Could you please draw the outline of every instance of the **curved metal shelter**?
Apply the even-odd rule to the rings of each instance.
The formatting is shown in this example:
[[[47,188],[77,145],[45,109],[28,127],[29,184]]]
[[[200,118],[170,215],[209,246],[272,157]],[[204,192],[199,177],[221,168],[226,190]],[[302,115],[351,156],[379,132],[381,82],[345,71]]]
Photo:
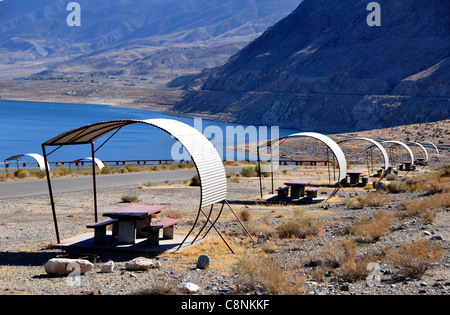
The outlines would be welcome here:
[[[427,143],[431,145],[436,151],[437,157],[436,155],[436,160],[439,160],[440,156],[440,154],[439,150],[435,144],[429,141],[425,141],[425,143]]]
[[[390,143],[394,144],[399,145],[406,149],[410,157],[410,161],[411,165],[414,165],[414,155],[410,148],[404,143],[400,141],[388,140],[390,141],[384,141],[381,143]]]
[[[281,142],[286,139],[292,138],[309,137],[318,140],[326,145],[333,153],[337,161],[339,168],[339,172],[338,179],[340,183],[342,180],[346,179],[346,173],[347,165],[346,158],[344,153],[340,147],[334,140],[327,136],[319,133],[311,132],[301,132],[303,133],[298,133],[286,136],[277,140]],[[271,141],[276,141],[275,139]]]
[[[258,144],[258,163],[261,170],[260,157],[260,148],[265,146],[268,147],[273,147],[281,144],[286,140],[292,138],[297,138],[306,137],[313,138],[321,142],[326,145],[328,149],[331,149],[337,161],[339,168],[338,183],[336,183],[337,188],[335,190],[332,195],[333,195],[338,191],[341,186],[341,184],[346,178],[346,173],[347,163],[344,152],[334,140],[327,136],[319,133],[313,132],[301,132],[303,133],[298,133],[279,138],[266,141],[262,144]],[[259,175],[260,179],[260,185],[261,199],[263,195],[262,189],[261,171]],[[273,192],[273,171],[272,173],[272,194]]]
[[[12,156],[4,160],[6,162],[15,160],[18,161],[23,157],[26,156],[33,157],[31,158],[35,159],[38,164],[38,165],[41,170],[45,170],[45,160],[43,156],[39,154],[34,153],[31,153],[27,154],[21,154]]]
[[[201,133],[192,127],[184,123],[170,119],[150,119],[148,120],[117,120],[101,122],[81,127],[64,133],[42,144],[44,159],[46,160],[48,155],[45,150],[46,146],[58,146],[50,154],[63,146],[68,145],[91,144],[92,155],[91,159],[95,159],[94,153],[99,149],[120,130],[126,126],[136,124],[144,124],[158,128],[166,132],[178,141],[187,151],[190,155],[198,173],[201,185],[201,197],[199,209],[194,225],[189,233],[183,243],[196,226],[200,212],[207,216],[207,221],[197,236],[198,237],[208,222],[212,224],[208,232],[212,228],[222,212],[225,203],[229,206],[226,201],[227,193],[227,186],[226,175],[222,160],[212,143]],[[59,236],[53,199],[50,176],[47,168],[47,174],[49,190],[58,242],[59,244]],[[210,219],[213,207],[215,203],[222,203],[222,209],[213,223]],[[95,164],[92,162],[93,170],[94,202],[95,214],[95,220],[97,223],[97,211],[95,169]],[[94,141],[109,133],[113,133],[96,149],[94,147]],[[201,209],[208,206],[212,206],[208,216]]]
[[[429,160],[429,156],[428,152],[425,147],[421,144],[417,142],[411,141],[407,142],[418,146],[424,151],[425,158],[424,161],[426,164]]]
[[[350,137],[352,138],[345,139],[339,142],[340,143],[346,141],[357,140],[366,141],[372,143],[372,145],[376,146],[381,152],[383,156],[385,166],[385,170],[386,170],[390,167],[390,163],[388,154],[384,147],[378,142],[370,138],[362,137]]]
[[[94,158],[94,161],[98,168],[101,170],[105,167],[105,164],[100,159],[96,158]],[[92,157],[87,157],[83,159],[78,159],[72,162],[74,163],[78,163],[84,161],[91,161],[93,160]]]

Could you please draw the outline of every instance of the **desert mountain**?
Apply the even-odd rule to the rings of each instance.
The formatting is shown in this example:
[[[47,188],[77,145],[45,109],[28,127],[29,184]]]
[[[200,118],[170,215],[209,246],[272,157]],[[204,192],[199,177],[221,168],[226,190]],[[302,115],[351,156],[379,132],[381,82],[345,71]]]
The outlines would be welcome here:
[[[81,26],[69,26],[65,20],[73,11],[67,10],[68,0],[2,0],[0,6],[0,77],[8,77],[48,70],[65,73],[76,72],[80,73],[103,72],[118,74],[145,75],[155,75],[155,73],[198,72],[204,68],[216,66],[224,62],[233,54],[257,37],[269,27],[290,13],[302,0],[107,0],[78,0]]]
[[[223,66],[204,72],[187,86],[189,93],[174,110],[183,113],[210,115],[216,119],[253,124],[275,125],[309,131],[338,132],[390,127],[397,125],[434,121],[450,118],[450,2],[446,0],[436,0],[425,2],[418,0],[379,0],[381,26],[369,26],[368,16],[377,12],[366,8],[371,1],[351,0],[304,0],[297,9],[235,55]]]

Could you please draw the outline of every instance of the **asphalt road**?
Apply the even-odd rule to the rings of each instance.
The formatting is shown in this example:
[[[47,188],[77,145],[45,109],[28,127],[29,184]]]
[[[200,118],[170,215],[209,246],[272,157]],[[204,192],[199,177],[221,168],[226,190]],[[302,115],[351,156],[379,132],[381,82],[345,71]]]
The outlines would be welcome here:
[[[167,181],[175,182],[190,179],[197,174],[196,169],[189,169],[187,170],[164,171],[152,172],[144,172],[104,175],[100,175],[96,176],[97,182],[97,189],[119,187],[144,184],[150,181],[153,183],[163,183]],[[16,198],[21,197],[34,196],[48,194],[48,188],[47,181],[45,178],[36,180],[27,180],[0,182],[0,199]],[[54,193],[61,193],[68,192],[92,190],[93,184],[92,176],[83,176],[79,177],[74,177],[52,178],[52,188]],[[239,172],[242,167],[227,167],[225,172]]]

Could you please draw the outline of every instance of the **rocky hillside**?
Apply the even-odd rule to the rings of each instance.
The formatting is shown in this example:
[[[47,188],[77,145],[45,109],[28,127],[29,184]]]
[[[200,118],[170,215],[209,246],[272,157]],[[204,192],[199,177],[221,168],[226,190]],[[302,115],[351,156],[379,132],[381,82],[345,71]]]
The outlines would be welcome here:
[[[223,63],[233,54],[257,37],[269,27],[290,13],[302,0],[185,0],[78,0],[80,7],[80,26],[69,26],[66,21],[71,11],[67,11],[68,0],[2,0],[0,4],[0,78],[10,78],[48,70],[63,73],[81,73],[104,72],[131,75],[153,75],[169,72],[173,73],[200,72],[203,68],[216,66]]]
[[[229,60],[225,65],[203,73],[188,85],[189,92],[183,101],[176,106],[176,111],[193,115],[201,113],[218,119],[244,123],[273,125],[310,131],[335,132],[363,130],[439,120],[450,118],[450,3],[446,0],[436,0],[426,4],[419,0],[381,0],[381,26],[368,27],[367,18],[371,12],[367,10],[368,1],[346,0],[327,0],[325,6],[324,1],[304,0],[294,12],[275,25]]]

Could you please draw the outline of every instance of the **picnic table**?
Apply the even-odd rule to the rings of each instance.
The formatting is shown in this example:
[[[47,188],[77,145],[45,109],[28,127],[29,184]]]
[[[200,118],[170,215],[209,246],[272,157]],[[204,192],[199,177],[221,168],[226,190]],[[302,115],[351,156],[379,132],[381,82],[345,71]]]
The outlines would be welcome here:
[[[119,243],[132,244],[136,243],[136,238],[143,238],[147,237],[147,234],[141,230],[151,225],[151,218],[152,214],[160,213],[162,211],[167,207],[159,205],[131,205],[119,209],[104,213],[103,216],[118,220],[117,233]]]
[[[410,171],[412,168],[412,163],[410,162],[404,162],[405,168],[406,171]]]
[[[292,180],[283,184],[287,185],[285,186],[290,186],[291,188],[291,193],[290,195],[292,199],[298,199],[305,196],[305,187],[310,184],[311,181],[307,180]]]
[[[360,176],[363,172],[355,171],[348,171],[347,174],[350,178],[350,183],[351,185],[355,185],[359,184]]]

